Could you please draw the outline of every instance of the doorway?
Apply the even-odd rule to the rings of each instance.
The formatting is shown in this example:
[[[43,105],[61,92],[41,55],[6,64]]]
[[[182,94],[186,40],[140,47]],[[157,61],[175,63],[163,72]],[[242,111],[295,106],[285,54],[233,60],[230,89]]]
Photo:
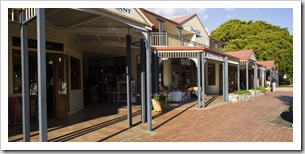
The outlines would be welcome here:
[[[66,56],[62,55],[51,54],[47,54],[46,62],[47,68],[46,66],[47,95],[47,107],[48,117],[65,117],[69,116],[69,107],[68,86],[68,74],[67,72],[68,64]]]

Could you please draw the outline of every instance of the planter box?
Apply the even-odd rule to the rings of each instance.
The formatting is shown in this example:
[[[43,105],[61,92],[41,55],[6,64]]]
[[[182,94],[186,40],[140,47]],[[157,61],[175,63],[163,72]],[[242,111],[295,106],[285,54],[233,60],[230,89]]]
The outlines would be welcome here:
[[[229,102],[247,102],[251,100],[252,96],[253,95],[247,94],[235,94],[231,93],[233,94],[229,94]]]
[[[259,96],[265,95],[265,93],[263,93],[259,90],[256,90],[256,96]],[[255,96],[254,93],[255,93],[254,90],[248,90],[250,91],[252,96]]]

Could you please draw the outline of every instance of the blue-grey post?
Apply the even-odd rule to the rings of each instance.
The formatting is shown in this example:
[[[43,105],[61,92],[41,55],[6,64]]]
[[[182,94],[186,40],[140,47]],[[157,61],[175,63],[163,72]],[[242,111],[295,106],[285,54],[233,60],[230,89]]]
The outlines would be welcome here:
[[[154,50],[153,55],[153,74],[152,72],[153,76],[153,85],[154,83],[153,88],[154,90],[152,91],[156,94],[160,93],[159,92],[159,85],[158,87],[159,83],[159,61],[158,54],[156,50]]]
[[[147,101],[147,122],[148,130],[152,131],[152,113],[151,90],[151,57],[150,40],[150,33],[148,32],[146,48],[147,52],[146,53],[146,80],[147,86],[146,84]]]
[[[178,30],[179,44],[179,46],[183,46],[182,35],[182,28],[177,26]]]
[[[225,93],[225,102],[228,102],[228,97],[229,89],[228,80],[229,82],[228,77],[228,66],[229,68],[228,63],[228,57],[223,58],[225,59],[225,88],[226,86],[225,90],[226,88]]]
[[[277,71],[276,78],[277,84],[276,84],[278,88],[279,84],[279,72]]]
[[[163,41],[163,34],[162,36],[163,28],[163,22],[165,22],[159,19],[157,19],[159,24],[159,37],[160,35],[159,41],[159,45],[163,46],[164,45],[165,45]]]
[[[158,51],[154,51],[156,52],[155,59],[156,57],[156,65],[155,63],[156,67],[155,65],[156,71],[155,70],[156,73],[156,93],[159,93],[160,89],[159,88],[159,60]]]
[[[198,92],[198,108],[200,108],[201,104],[200,100],[201,102],[201,89],[200,86],[201,88],[200,73],[200,69],[201,71],[200,67],[201,63],[200,65],[201,62],[200,57],[200,52],[197,52],[197,82],[198,90],[197,88]]]
[[[20,15],[22,19],[21,20],[21,51],[22,71],[22,114],[23,138],[24,142],[30,142],[30,121],[29,94],[29,74],[28,55],[28,28],[27,24],[23,23],[26,19],[25,18],[25,12],[23,9],[22,12]]]
[[[257,68],[259,69],[259,81],[258,85],[261,86],[262,86],[262,67]]]
[[[127,62],[126,69],[126,76],[127,92],[127,107],[128,112],[127,114],[128,120],[128,124],[131,128],[132,124],[132,111],[131,96],[132,98],[131,91],[131,72],[132,74],[131,67],[131,37],[130,35],[126,35],[126,64]]]
[[[256,92],[257,82],[257,65],[258,64],[254,63],[255,66],[254,71],[254,96],[256,96]]]
[[[238,63],[237,68],[237,82],[238,90],[240,90],[240,63]]]
[[[202,106],[204,109],[205,105],[205,60],[206,62],[205,56],[205,52],[203,52],[201,58],[202,62],[202,66],[201,70],[202,68],[201,72],[202,76],[201,74],[202,78],[202,87],[201,85],[202,89]]]
[[[152,85],[152,91],[151,91],[153,98],[156,94],[155,89],[155,80],[156,82],[155,75],[155,53],[153,49],[152,53],[151,57],[152,55],[151,62],[151,73],[152,77],[151,78],[152,82],[151,87]]]
[[[146,108],[146,80],[145,75],[146,77],[145,72],[146,74],[145,65],[146,52],[145,43],[143,39],[141,39],[140,44],[140,58],[141,74],[141,109],[142,109],[141,111],[142,123],[145,123],[147,121]]]
[[[39,8],[36,9],[37,15],[37,57],[38,63],[37,61],[38,69],[38,95],[39,115],[39,138],[41,142],[47,142],[47,109],[46,105],[47,101],[46,88],[46,59],[45,38],[45,9]]]
[[[249,67],[248,69],[249,61],[248,59],[246,62],[246,90],[248,90],[248,86],[249,80],[248,82],[249,78],[248,80],[249,76],[248,73]]]
[[[266,86],[267,76],[267,68],[265,68],[264,73],[264,77],[265,75],[264,82]]]
[[[269,76],[270,80],[269,78],[270,84],[271,87],[272,83],[271,85],[272,73],[272,66],[270,69],[270,78]]]
[[[222,65],[222,77],[223,75],[222,80],[223,84],[222,82],[223,86],[223,100],[225,103],[225,63],[223,60]]]

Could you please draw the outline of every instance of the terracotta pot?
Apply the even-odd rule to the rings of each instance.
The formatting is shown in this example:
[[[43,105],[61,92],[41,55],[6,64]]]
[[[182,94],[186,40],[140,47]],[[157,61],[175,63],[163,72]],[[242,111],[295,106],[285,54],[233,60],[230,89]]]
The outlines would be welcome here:
[[[152,100],[153,107],[155,112],[161,112],[162,110],[161,104],[158,102],[154,100]]]

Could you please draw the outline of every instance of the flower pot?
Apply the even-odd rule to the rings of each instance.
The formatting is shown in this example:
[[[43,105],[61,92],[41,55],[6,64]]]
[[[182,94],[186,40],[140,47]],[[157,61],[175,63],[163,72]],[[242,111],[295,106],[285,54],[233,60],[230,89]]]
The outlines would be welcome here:
[[[154,100],[152,100],[153,108],[155,112],[161,112],[162,110],[161,104],[158,102]]]

